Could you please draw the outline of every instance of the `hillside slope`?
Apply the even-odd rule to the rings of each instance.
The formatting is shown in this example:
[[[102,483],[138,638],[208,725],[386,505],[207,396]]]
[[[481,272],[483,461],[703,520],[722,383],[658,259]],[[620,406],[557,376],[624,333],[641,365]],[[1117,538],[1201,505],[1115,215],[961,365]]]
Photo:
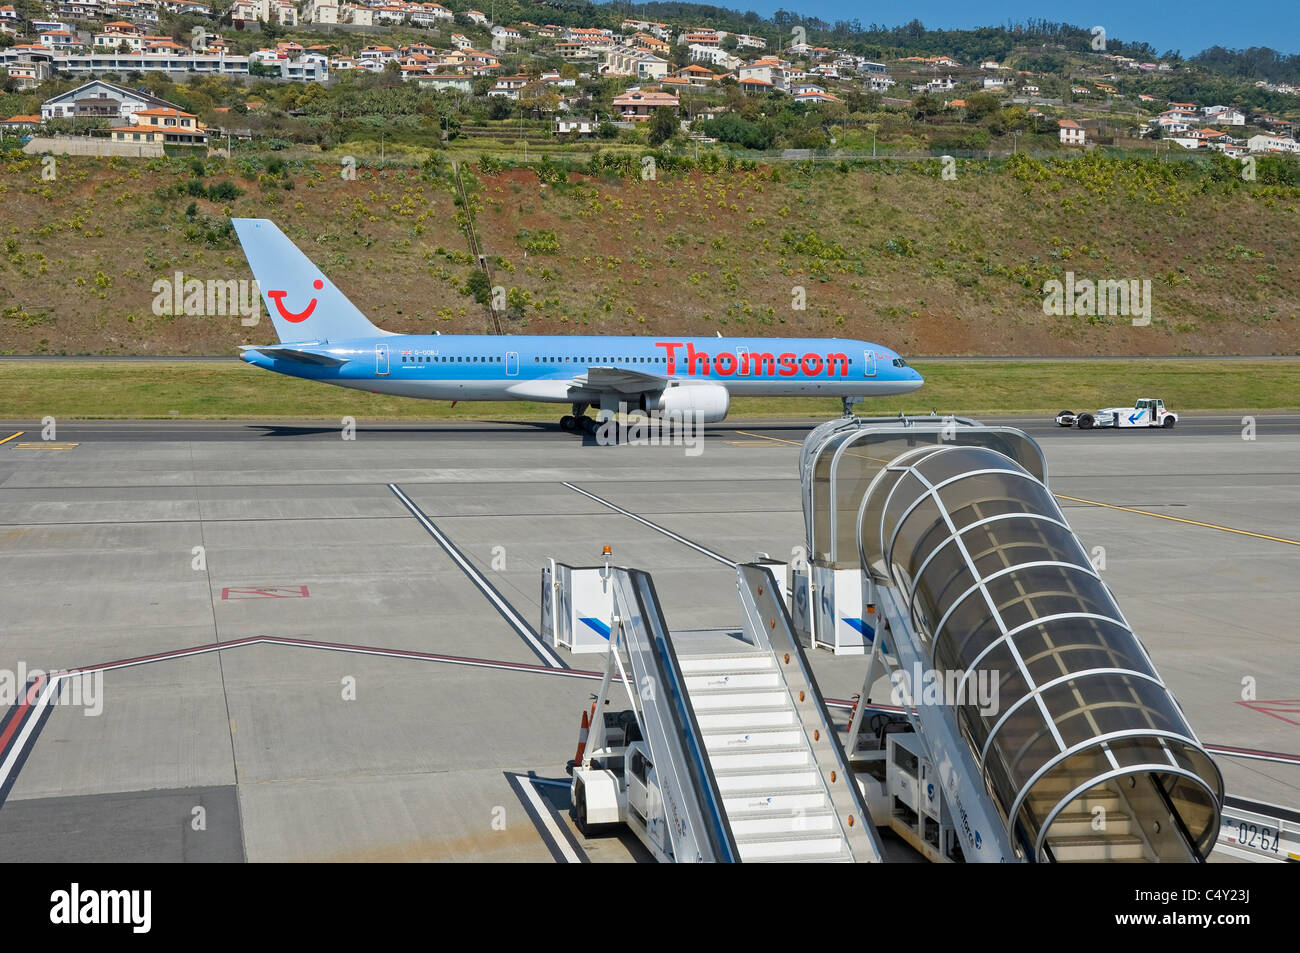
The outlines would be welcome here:
[[[1236,181],[1187,163],[1093,157],[1058,161],[960,162],[953,181],[942,179],[940,163],[859,168],[808,165],[732,172],[662,172],[653,180],[545,172],[464,168],[478,237],[492,264],[492,282],[509,294],[504,329],[540,333],[824,334],[871,339],[911,354],[1298,354],[1300,189]],[[414,168],[359,169],[351,182],[329,161],[58,159],[55,181],[42,180],[40,160],[8,154],[0,170],[0,353],[217,354],[274,338],[268,321],[246,328],[237,316],[154,314],[155,282],[175,275],[220,281],[252,278],[226,223],[229,215],[273,218],[378,324],[396,331],[484,332],[493,329],[489,313],[469,293],[474,267],[451,179]],[[1128,317],[1046,316],[1043,282],[1075,278],[1151,281],[1151,325],[1136,328]]]

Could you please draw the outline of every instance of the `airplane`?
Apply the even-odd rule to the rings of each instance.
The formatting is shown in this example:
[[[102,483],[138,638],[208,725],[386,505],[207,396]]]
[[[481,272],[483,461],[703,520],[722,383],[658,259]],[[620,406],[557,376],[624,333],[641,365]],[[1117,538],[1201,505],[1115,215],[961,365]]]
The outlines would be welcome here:
[[[699,424],[724,420],[733,396],[838,396],[848,416],[853,403],[867,397],[908,393],[924,384],[921,375],[893,350],[865,341],[819,338],[745,338],[652,336],[400,334],[377,328],[270,219],[231,219],[279,339],[279,344],[242,346],[242,361],[281,374],[382,394],[451,401],[531,401],[570,404],[573,412],[560,418],[562,430],[592,430],[598,422],[585,414],[595,406],[601,419],[620,412],[641,411],[669,419],[690,413]]]

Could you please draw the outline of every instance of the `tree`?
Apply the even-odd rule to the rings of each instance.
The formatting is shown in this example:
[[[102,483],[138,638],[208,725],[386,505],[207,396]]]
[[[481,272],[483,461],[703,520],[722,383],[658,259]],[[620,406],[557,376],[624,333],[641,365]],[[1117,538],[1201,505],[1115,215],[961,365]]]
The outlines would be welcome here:
[[[1001,105],[998,98],[990,93],[979,92],[966,97],[967,106],[966,110],[967,120],[971,122],[977,122],[997,111]]]
[[[479,303],[483,305],[488,305],[491,299],[491,281],[484,272],[476,268],[465,282],[465,292],[470,295]]]
[[[552,113],[559,108],[560,96],[550,85],[533,81],[518,92],[520,108],[527,113],[535,112],[539,114]]]
[[[648,141],[651,146],[657,146],[671,139],[679,129],[678,120],[674,109],[666,106],[657,107],[649,123],[648,136]]]

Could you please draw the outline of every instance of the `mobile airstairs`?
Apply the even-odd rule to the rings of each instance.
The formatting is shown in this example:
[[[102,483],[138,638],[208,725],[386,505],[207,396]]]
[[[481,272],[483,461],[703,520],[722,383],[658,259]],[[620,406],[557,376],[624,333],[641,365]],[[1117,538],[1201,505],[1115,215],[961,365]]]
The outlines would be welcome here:
[[[826,423],[808,435],[801,458],[806,558],[783,563],[764,558],[736,567],[741,624],[735,629],[670,633],[652,579],[645,572],[608,565],[574,569],[554,562],[543,572],[543,633],[554,645],[606,655],[605,674],[571,766],[573,818],[583,833],[626,824],[658,859],[677,861],[878,861],[906,854],[940,862],[1203,861],[1216,844],[1224,802],[1223,781],[1046,486],[1047,466],[1038,445],[1022,431],[951,418],[873,420],[848,418]],[[842,737],[813,676],[808,652],[869,655],[862,691]]]
[[[766,566],[741,566],[738,575],[743,627],[736,631],[668,632],[653,582],[645,572],[612,567],[598,571],[608,586],[612,608],[606,670],[593,709],[584,751],[573,766],[573,812],[584,833],[607,824],[627,824],[658,859],[678,861],[875,861],[881,856],[859,792],[780,595],[783,582]],[[612,711],[611,694],[627,685],[631,711]]]

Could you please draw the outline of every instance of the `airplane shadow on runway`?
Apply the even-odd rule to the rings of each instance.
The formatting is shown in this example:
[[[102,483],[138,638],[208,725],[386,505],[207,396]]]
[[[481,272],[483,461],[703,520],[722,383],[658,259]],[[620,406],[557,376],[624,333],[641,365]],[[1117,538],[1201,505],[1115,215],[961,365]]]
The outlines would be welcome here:
[[[414,423],[410,426],[395,426],[372,429],[360,424],[355,430],[358,435],[380,436],[385,435],[405,436],[447,434],[488,434],[502,436],[513,434],[521,430],[528,432],[552,431],[562,433],[558,423],[543,421],[503,421],[464,425],[443,425]],[[261,437],[292,439],[296,438],[325,437],[337,439],[343,428],[339,425],[283,425],[262,424],[248,426],[249,433]]]

